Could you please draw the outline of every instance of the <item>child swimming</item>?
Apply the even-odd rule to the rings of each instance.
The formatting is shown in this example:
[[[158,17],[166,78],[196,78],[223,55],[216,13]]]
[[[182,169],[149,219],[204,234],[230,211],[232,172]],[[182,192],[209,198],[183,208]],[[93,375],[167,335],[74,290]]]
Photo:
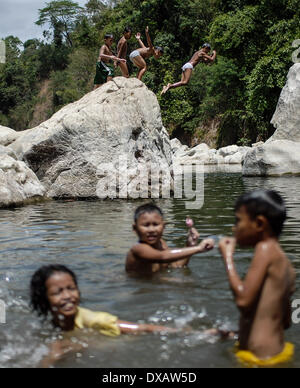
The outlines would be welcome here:
[[[181,268],[187,266],[192,255],[199,253],[206,252],[214,248],[214,241],[210,239],[206,239],[197,245],[199,235],[195,228],[190,227],[188,237],[187,248],[173,249],[169,249],[166,243],[162,238],[165,226],[162,210],[154,204],[147,204],[139,207],[135,212],[133,228],[139,238],[139,242],[132,247],[127,255],[126,264],[126,271],[147,274],[154,273],[167,268]]]
[[[117,336],[123,333],[133,333],[163,331],[171,331],[174,329],[160,326],[144,324],[137,324],[120,320],[115,316],[108,313],[100,312],[94,312],[79,306],[80,302],[80,293],[76,276],[71,270],[64,266],[60,265],[50,265],[42,267],[36,271],[32,278],[30,287],[31,295],[31,307],[41,316],[47,317],[49,312],[52,316],[52,322],[55,327],[59,327],[65,331],[71,331],[77,328],[81,329],[85,327],[96,329],[102,334],[110,336]]]
[[[90,328],[98,331],[102,334],[108,336],[115,337],[121,334],[136,334],[148,332],[175,332],[178,330],[167,327],[148,324],[138,324],[119,320],[119,318],[106,312],[96,312],[80,307],[80,293],[76,275],[67,267],[60,265],[50,265],[42,267],[35,272],[31,280],[30,291],[32,309],[38,313],[38,315],[46,318],[49,312],[52,316],[53,327],[57,327],[64,331],[72,331],[76,329]],[[59,358],[64,353],[59,344],[54,344],[50,357],[50,363]]]
[[[239,333],[239,343],[236,355],[241,362],[256,366],[270,366],[292,360],[294,349],[292,344],[284,344],[284,331],[291,326],[291,308],[290,299],[295,290],[295,272],[290,262],[280,246],[279,239],[286,217],[286,210],[283,199],[274,191],[259,190],[245,194],[238,199],[235,209],[236,215],[235,238],[224,238],[220,243],[220,250],[224,260],[229,281],[236,303],[241,315]],[[241,280],[236,270],[233,257],[236,245],[255,247],[255,253],[250,268],[244,281]]]

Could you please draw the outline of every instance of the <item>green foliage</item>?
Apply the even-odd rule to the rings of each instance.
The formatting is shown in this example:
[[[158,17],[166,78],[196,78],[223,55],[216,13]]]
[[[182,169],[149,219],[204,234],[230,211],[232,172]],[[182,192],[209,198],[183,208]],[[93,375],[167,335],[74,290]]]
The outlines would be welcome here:
[[[116,44],[126,26],[130,26],[136,34],[139,30],[146,44],[144,29],[148,24],[154,45],[165,47],[165,55],[158,61],[153,58],[148,59],[148,70],[143,80],[148,87],[156,93],[161,107],[163,122],[171,134],[193,137],[198,134],[205,135],[204,131],[212,122],[219,123],[217,145],[221,146],[235,143],[243,145],[268,138],[274,131],[270,122],[289,69],[292,64],[292,42],[300,37],[300,10],[298,0],[127,0],[88,0],[83,9],[74,1],[50,1],[39,13],[38,25],[50,27],[49,31],[44,31],[45,41],[31,39],[23,44],[15,37],[7,37],[7,64],[0,66],[0,124],[24,130],[31,119],[39,90],[39,82],[51,78],[51,89],[53,96],[53,112],[65,105],[78,99],[92,89],[97,55],[106,32],[114,33]],[[198,65],[188,86],[184,88],[170,90],[164,97],[160,95],[163,86],[180,80],[182,66],[205,41],[209,41],[218,52],[217,62],[212,66]],[[129,43],[128,52],[137,48],[138,44],[134,36]],[[135,76],[137,69],[128,61],[131,76]]]

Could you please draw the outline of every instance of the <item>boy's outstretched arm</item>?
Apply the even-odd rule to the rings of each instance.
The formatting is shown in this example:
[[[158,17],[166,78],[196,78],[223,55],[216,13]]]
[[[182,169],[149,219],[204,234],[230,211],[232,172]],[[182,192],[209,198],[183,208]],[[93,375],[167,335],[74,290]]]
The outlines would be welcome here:
[[[146,244],[138,244],[132,248],[132,252],[134,256],[138,259],[153,263],[170,263],[178,261],[195,254],[211,250],[214,246],[213,240],[203,240],[198,246],[192,247],[175,249],[169,250],[171,249],[161,251],[150,246]]]
[[[247,309],[252,306],[255,301],[256,301],[267,274],[270,263],[270,259],[269,255],[266,255],[265,248],[261,245],[257,248],[250,268],[244,281],[242,281],[237,272],[235,266],[233,256],[236,244],[236,240],[232,238],[224,238],[220,243],[219,247],[224,259],[230,285],[234,295],[238,308],[243,309]]]
[[[109,59],[115,61],[117,61],[125,63],[127,62],[126,59],[118,58],[117,56],[113,55],[109,55],[105,54],[105,49],[103,48],[101,48],[100,53],[99,55],[100,59]]]

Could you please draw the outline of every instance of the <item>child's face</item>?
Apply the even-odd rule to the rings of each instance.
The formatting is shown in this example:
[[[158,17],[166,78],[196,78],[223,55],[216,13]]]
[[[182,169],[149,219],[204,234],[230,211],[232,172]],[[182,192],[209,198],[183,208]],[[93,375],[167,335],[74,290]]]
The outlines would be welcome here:
[[[236,213],[236,223],[234,229],[235,236],[237,240],[237,243],[241,246],[255,246],[258,242],[261,231],[262,231],[257,218],[253,220],[248,213],[246,207],[242,206]]]
[[[159,50],[155,50],[156,56],[161,57],[162,57],[163,53]]]
[[[105,44],[110,47],[110,45],[111,47],[114,41],[114,39],[112,38],[109,38],[105,39]]]
[[[126,33],[125,32],[124,36],[126,40],[127,40],[131,39],[132,35],[132,32],[131,31]]]
[[[154,212],[152,213],[145,213],[140,216],[136,224],[134,224],[134,229],[138,235],[140,239],[140,241],[150,245],[154,245],[159,242],[162,237],[164,230],[165,224],[163,218],[158,213]]]
[[[210,53],[210,48],[206,47],[205,46],[204,51],[207,55],[208,54]]]
[[[61,272],[55,272],[46,282],[47,296],[51,309],[52,314],[57,317],[58,316],[68,317],[75,316],[77,312],[77,308],[79,304],[80,296],[79,291],[71,275],[67,273]]]

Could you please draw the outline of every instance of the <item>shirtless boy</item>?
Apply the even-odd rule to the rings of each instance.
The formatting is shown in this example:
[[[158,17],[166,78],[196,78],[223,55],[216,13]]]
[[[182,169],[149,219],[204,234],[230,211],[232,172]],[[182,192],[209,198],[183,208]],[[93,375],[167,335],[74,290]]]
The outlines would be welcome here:
[[[180,82],[173,84],[169,84],[163,88],[161,94],[167,93],[169,89],[177,88],[179,87],[186,86],[189,82],[191,78],[194,68],[201,62],[209,65],[214,63],[217,54],[215,50],[213,51],[212,55],[209,55],[211,48],[210,44],[205,43],[200,50],[195,53],[188,63],[185,64],[182,68],[182,78]]]
[[[126,63],[126,59],[118,58],[114,55],[111,49],[114,39],[112,34],[106,34],[104,40],[104,45],[101,47],[96,67],[96,75],[94,81],[94,90],[98,88],[103,84],[112,80],[114,76],[114,67],[109,63],[112,61],[118,61],[121,63]]]
[[[135,218],[133,228],[139,238],[139,243],[133,246],[127,255],[126,266],[126,271],[147,274],[154,273],[167,268],[181,268],[187,266],[192,255],[208,251],[214,248],[214,241],[210,239],[203,240],[199,246],[198,241],[199,235],[195,228],[190,228],[188,239],[187,248],[173,249],[169,249],[166,243],[162,238],[165,226],[162,210],[153,204],[147,204],[138,208],[135,213]]]
[[[239,360],[247,364],[258,366],[269,366],[288,361],[292,358],[294,349],[293,345],[284,343],[284,331],[291,326],[291,308],[290,299],[295,290],[295,272],[290,262],[283,251],[279,243],[279,239],[286,217],[286,208],[280,195],[273,191],[258,190],[251,193],[244,194],[236,203],[236,215],[235,238],[224,238],[220,243],[220,250],[223,256],[230,284],[237,306],[240,310],[239,349],[236,355]],[[243,282],[236,271],[233,257],[235,251],[236,243],[242,246],[248,246],[255,247],[255,253],[249,270]]]
[[[132,31],[131,28],[127,27],[124,30],[123,36],[119,41],[117,47],[117,57],[126,60],[127,51],[128,43],[127,43],[130,39],[132,35]],[[116,65],[120,67],[122,74],[123,77],[129,78],[129,73],[127,65],[127,63],[122,62],[118,61]]]
[[[139,68],[139,70],[137,74],[137,79],[141,80],[147,69],[147,65],[145,60],[151,57],[152,55],[156,59],[158,59],[163,55],[164,51],[162,47],[154,47],[151,40],[149,33],[149,28],[148,25],[145,31],[146,33],[147,42],[149,47],[145,46],[141,39],[141,34],[137,33],[136,37],[141,47],[141,48],[134,51],[130,54],[130,59],[133,63],[133,64]]]

